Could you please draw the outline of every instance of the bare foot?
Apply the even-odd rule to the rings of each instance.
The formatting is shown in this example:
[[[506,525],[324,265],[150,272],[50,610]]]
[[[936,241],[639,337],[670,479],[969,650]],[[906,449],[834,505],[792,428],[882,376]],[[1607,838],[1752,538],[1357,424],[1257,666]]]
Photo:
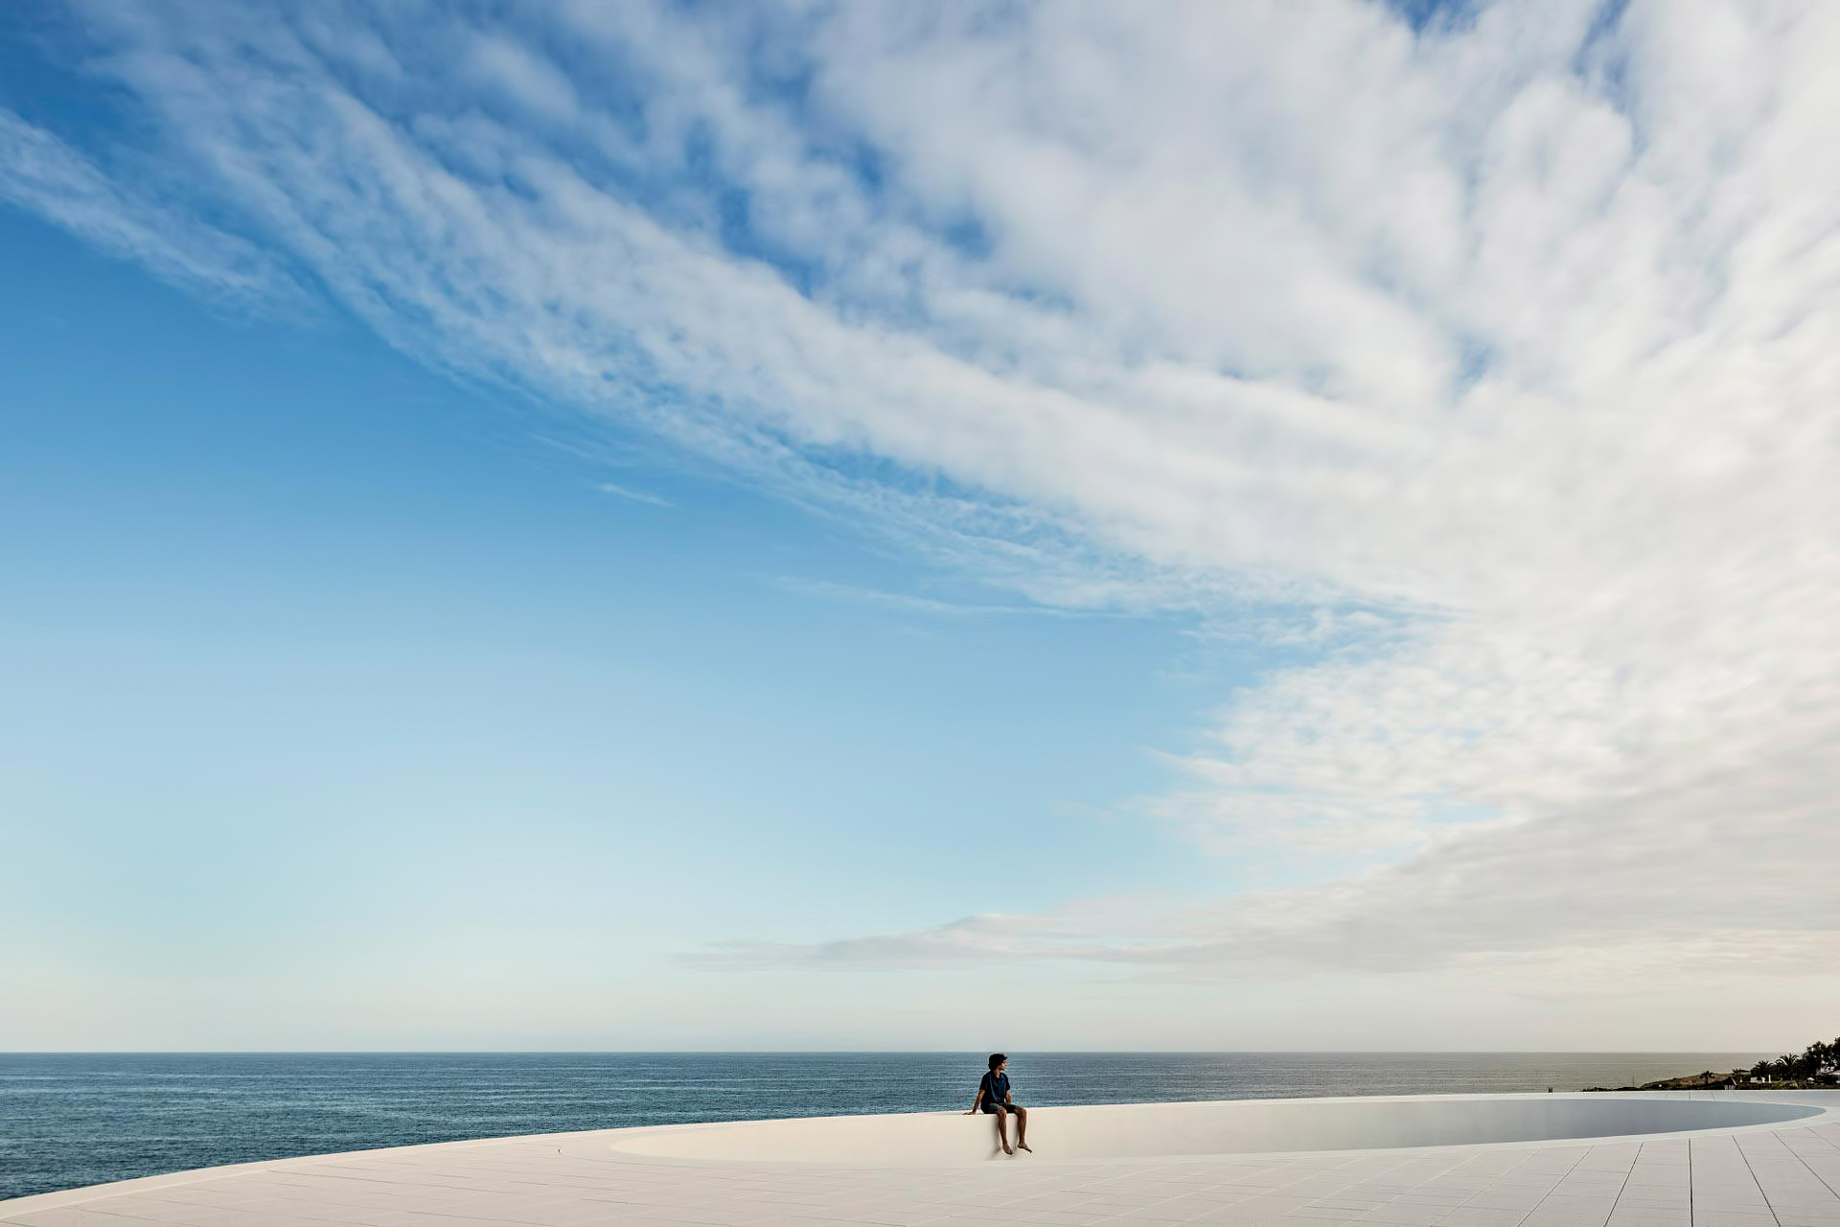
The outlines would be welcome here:
[[[1032,1148],[1030,1147],[1024,1142],[1019,1141],[1016,1145],[1018,1149],[1032,1153]]]

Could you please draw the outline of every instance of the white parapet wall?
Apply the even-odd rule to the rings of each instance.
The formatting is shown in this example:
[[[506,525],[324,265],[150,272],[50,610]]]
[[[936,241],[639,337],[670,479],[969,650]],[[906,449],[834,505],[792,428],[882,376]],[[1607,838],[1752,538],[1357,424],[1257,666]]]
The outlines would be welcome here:
[[[1033,1109],[1029,1115],[1029,1141],[1057,1160],[1162,1157],[1537,1142],[1765,1127],[1823,1114],[1823,1108],[1811,1105],[1605,1094],[1543,1094],[1515,1096],[1452,1096],[1216,1101]],[[612,1148],[626,1154],[719,1162],[809,1162],[915,1167],[1000,1158],[992,1116],[930,1113],[759,1121],[625,1130],[613,1136]]]

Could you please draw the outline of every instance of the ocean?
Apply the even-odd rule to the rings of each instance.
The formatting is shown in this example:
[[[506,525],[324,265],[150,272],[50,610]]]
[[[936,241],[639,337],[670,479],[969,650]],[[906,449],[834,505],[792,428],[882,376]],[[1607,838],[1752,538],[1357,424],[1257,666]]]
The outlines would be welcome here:
[[[986,1054],[913,1053],[755,1054],[0,1054],[0,1199],[189,1168],[296,1155],[503,1135],[716,1120],[968,1108]],[[1764,1054],[1622,1053],[1012,1053],[1010,1071],[1017,1101],[1031,1106],[1237,1098],[1572,1090],[1747,1066]]]

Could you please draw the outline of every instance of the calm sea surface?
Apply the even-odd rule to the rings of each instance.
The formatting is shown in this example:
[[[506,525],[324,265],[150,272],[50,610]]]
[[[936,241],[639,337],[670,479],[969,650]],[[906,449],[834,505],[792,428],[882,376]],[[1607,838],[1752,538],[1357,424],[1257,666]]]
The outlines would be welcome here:
[[[501,1135],[727,1119],[934,1110],[968,1106],[984,1066],[983,1054],[846,1054],[284,1054],[0,1055],[0,1199],[169,1171],[285,1156]],[[1018,1102],[1034,1105],[1376,1094],[1575,1090],[1748,1065],[1764,1054],[1231,1054],[1016,1053],[1010,1069]]]

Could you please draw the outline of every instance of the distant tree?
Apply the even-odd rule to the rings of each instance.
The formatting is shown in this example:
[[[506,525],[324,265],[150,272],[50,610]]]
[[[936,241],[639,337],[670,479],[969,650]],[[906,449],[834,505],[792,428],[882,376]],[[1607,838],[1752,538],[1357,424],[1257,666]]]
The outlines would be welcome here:
[[[1840,1070],[1840,1036],[1831,1042],[1815,1041],[1799,1054],[1785,1054],[1773,1059],[1760,1060],[1749,1069],[1749,1075],[1753,1078],[1779,1082],[1808,1083],[1823,1077],[1823,1071]],[[1734,1081],[1746,1072],[1737,1069],[1732,1076]],[[1711,1079],[1712,1075],[1702,1073],[1701,1078]]]

